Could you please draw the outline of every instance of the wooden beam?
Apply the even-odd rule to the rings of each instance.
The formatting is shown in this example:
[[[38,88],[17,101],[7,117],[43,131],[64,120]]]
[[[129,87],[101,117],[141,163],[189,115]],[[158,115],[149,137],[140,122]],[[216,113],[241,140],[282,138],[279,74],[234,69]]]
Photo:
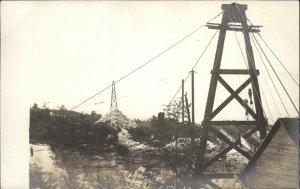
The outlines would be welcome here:
[[[244,31],[243,33],[245,44],[247,57],[248,67],[250,71],[250,75],[252,79],[252,83],[253,95],[254,103],[257,116],[256,121],[257,121],[260,134],[260,138],[263,140],[266,135],[266,128],[267,122],[264,116],[263,111],[262,103],[260,95],[260,91],[257,76],[255,73],[256,68],[254,56],[249,35],[248,26],[245,11],[242,11],[238,9],[242,26],[243,29],[244,27]]]
[[[218,76],[218,78],[221,84],[233,95],[234,95],[234,98],[244,107],[255,120],[257,119],[257,116],[255,112],[254,114],[254,111],[246,104],[244,104],[244,102],[227,83],[222,77]]]
[[[229,179],[234,178],[235,174],[236,175],[240,173],[209,173],[204,172],[201,176],[208,179]]]
[[[223,156],[232,149],[236,146],[240,144],[240,140],[236,141],[227,147],[218,154],[208,161],[203,164],[202,167],[204,169],[205,169],[216,161]],[[255,127],[242,136],[243,137],[246,139],[248,138],[254,133],[258,130],[257,127]]]
[[[255,127],[254,127],[244,135],[243,134],[244,139],[246,139],[248,143],[249,143],[253,146],[257,148],[257,146],[258,148],[260,144],[261,143],[254,138],[249,137],[256,132],[258,131],[258,126]]]
[[[227,139],[227,136],[222,133],[215,128],[213,127],[209,127],[210,131],[218,137],[225,142],[230,145],[234,144],[233,143],[228,137]],[[245,157],[248,159],[251,159],[251,155],[247,152],[244,151],[244,150],[237,146],[235,146],[234,149],[236,150],[240,153]]]
[[[240,141],[237,141],[233,143],[227,147],[218,154],[208,161],[203,164],[202,167],[204,169],[205,169],[212,164],[222,157],[228,152],[233,149],[233,148],[239,144],[240,144]]]
[[[190,126],[191,124],[191,120],[189,108],[187,96],[187,92],[185,95],[185,104],[187,113],[188,123]]]
[[[249,138],[251,135],[255,133],[258,129],[259,128],[255,127],[253,128],[244,135],[242,136],[246,139]]]
[[[191,138],[192,149],[194,150],[195,145],[194,134],[194,124],[191,123],[190,113],[189,108],[187,94],[186,92],[185,97],[185,103],[187,114],[188,120],[189,130]]]
[[[227,24],[229,22],[229,18],[223,15],[222,20],[221,28],[219,33],[219,37],[216,51],[214,63],[213,70],[217,70],[220,69],[222,56],[223,54],[224,45],[226,33],[226,29],[224,28]],[[205,112],[204,117],[205,118],[209,116],[212,112],[215,98],[215,96],[217,85],[218,80],[217,75],[212,75],[210,83],[208,95],[207,99]]]
[[[184,114],[185,116],[184,111],[185,108],[184,103],[184,79],[182,79],[182,97],[181,101],[182,109],[182,125],[184,125]]]
[[[227,104],[229,104],[230,101],[234,99],[235,95],[237,95],[245,88],[251,83],[251,79],[250,78],[244,82],[234,93],[230,93],[232,94],[221,104],[202,122],[206,123],[204,122],[209,121],[213,119]]]
[[[207,180],[207,184],[213,188],[216,189],[223,189],[211,181],[209,180]]]
[[[215,54],[214,64],[213,69],[220,69],[223,52],[226,33],[226,26],[229,22],[229,17],[223,15],[222,17],[221,28],[220,28],[218,41],[217,48]],[[212,113],[215,97],[217,85],[218,80],[217,75],[212,75],[210,82],[205,111],[204,115],[204,119],[207,119],[210,115]],[[204,158],[204,154],[205,154],[208,135],[208,129],[209,125],[205,124],[204,126],[203,124],[203,131],[201,135],[200,148],[201,150],[198,152],[196,160],[195,167],[196,172],[193,174],[198,174],[202,172],[201,167],[202,162]]]
[[[243,32],[243,29],[239,27],[232,27],[228,26],[227,25],[226,30],[231,31],[239,32]],[[221,26],[213,25],[205,25],[209,28],[207,29],[218,29],[219,31],[220,27]],[[261,31],[258,29],[250,28],[249,26],[248,31],[254,33],[258,33]]]
[[[195,136],[194,138],[195,134],[194,136],[195,126],[195,103],[194,88],[194,75],[195,71],[193,69],[191,72],[191,92],[192,108],[191,106],[192,113],[191,132],[192,130],[191,135],[192,149],[196,149],[194,148],[195,146],[195,138],[194,140]]]
[[[228,23],[229,26],[238,27],[242,27],[242,25],[240,24],[232,23]],[[260,28],[264,26],[259,25],[251,25],[247,27],[252,28]],[[207,25],[212,25],[219,26],[220,24],[221,23],[217,23],[207,22]]]
[[[220,69],[218,70],[211,70],[211,74],[238,74],[243,75],[250,74],[249,71],[250,70],[244,69]],[[256,70],[257,75],[259,75],[259,70]]]
[[[221,9],[227,12],[231,12],[235,7],[236,5],[239,9],[239,10],[243,11],[247,10],[247,4],[243,4],[234,3],[230,4],[223,4],[221,5]]]
[[[209,121],[208,124],[215,126],[228,126],[232,125],[237,126],[243,126],[256,125],[256,121]]]

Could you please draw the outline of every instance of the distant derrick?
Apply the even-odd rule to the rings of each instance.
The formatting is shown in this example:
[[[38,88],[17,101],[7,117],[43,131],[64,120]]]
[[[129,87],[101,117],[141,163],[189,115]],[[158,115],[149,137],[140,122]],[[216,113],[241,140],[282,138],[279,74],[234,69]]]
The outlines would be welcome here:
[[[110,110],[111,112],[115,110],[118,110],[117,100],[115,87],[115,83],[113,80],[112,84],[112,88],[111,99],[111,105]]]
[[[119,109],[118,111],[117,99],[116,94],[115,83],[113,80],[112,85],[111,101],[110,112],[108,113],[95,123],[100,122],[105,122],[109,124],[111,126],[115,128],[123,128],[136,127],[136,123],[127,118]]]

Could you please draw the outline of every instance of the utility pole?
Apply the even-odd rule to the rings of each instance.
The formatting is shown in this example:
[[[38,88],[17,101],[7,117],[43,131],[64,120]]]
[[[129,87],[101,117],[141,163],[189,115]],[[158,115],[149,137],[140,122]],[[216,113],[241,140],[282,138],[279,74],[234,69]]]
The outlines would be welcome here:
[[[195,116],[194,101],[194,72],[196,71],[192,70],[191,73],[191,85],[192,101],[192,116],[191,131],[191,135],[192,149],[194,149],[194,143],[195,145],[194,138],[194,134],[195,120]]]
[[[184,81],[182,78],[182,101],[181,99],[182,103],[182,123],[184,126],[184,108],[185,110],[184,103]]]
[[[190,112],[189,109],[189,105],[187,96],[187,92],[185,95],[185,101],[187,114],[188,120],[188,124],[191,138],[192,150],[193,152],[195,148],[193,147],[195,146],[194,143],[194,136],[193,132],[194,132],[191,122]]]
[[[187,93],[185,95],[185,100],[187,115],[189,126],[191,124],[191,120],[189,108],[188,104]]]

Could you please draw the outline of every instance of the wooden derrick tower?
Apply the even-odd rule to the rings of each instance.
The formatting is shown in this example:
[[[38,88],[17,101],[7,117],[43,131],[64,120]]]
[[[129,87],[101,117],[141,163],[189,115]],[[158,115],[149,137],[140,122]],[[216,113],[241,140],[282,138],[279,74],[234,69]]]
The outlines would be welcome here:
[[[267,121],[263,114],[263,110],[261,100],[258,81],[257,77],[259,73],[255,66],[255,63],[249,35],[250,32],[259,32],[259,26],[248,26],[247,19],[245,11],[247,10],[247,5],[232,3],[234,4],[222,4],[223,16],[220,24],[208,23],[207,26],[210,29],[216,29],[220,30],[213,68],[211,72],[211,78],[205,112],[203,122],[202,120],[203,131],[201,135],[200,148],[197,158],[195,168],[195,174],[201,174],[205,169],[223,156],[232,149],[234,149],[244,156],[249,159],[252,157],[251,153],[242,147],[240,137],[234,141],[220,130],[220,128],[226,128],[226,126],[236,127],[247,126],[253,126],[253,128],[249,130],[241,136],[243,139],[247,139],[257,131],[259,131],[261,141],[266,135],[266,131]],[[247,65],[248,69],[220,69],[223,51],[224,43],[227,31],[242,32],[243,34],[247,56]],[[219,114],[221,110],[229,104],[234,98],[250,115],[254,121],[231,121],[213,120],[214,117]],[[227,147],[218,154],[209,160],[205,160],[206,148],[208,137],[210,133],[215,135],[219,139],[227,144]],[[249,75],[249,78],[235,90],[221,77],[226,74],[235,75]],[[253,99],[256,110],[252,110],[243,100],[239,95],[250,83],[253,91]],[[214,102],[217,90],[217,83],[220,83],[230,94],[227,99],[214,109]],[[226,119],[231,120],[230,118]]]

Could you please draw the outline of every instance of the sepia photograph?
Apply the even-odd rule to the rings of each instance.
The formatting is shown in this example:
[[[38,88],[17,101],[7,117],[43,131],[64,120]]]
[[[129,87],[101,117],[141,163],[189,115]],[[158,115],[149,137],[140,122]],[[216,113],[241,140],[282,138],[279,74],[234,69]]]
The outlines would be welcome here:
[[[299,188],[299,132],[299,1],[256,1],[54,1],[1,1],[1,188],[6,189],[195,189],[247,189],[268,188],[272,189]]]

